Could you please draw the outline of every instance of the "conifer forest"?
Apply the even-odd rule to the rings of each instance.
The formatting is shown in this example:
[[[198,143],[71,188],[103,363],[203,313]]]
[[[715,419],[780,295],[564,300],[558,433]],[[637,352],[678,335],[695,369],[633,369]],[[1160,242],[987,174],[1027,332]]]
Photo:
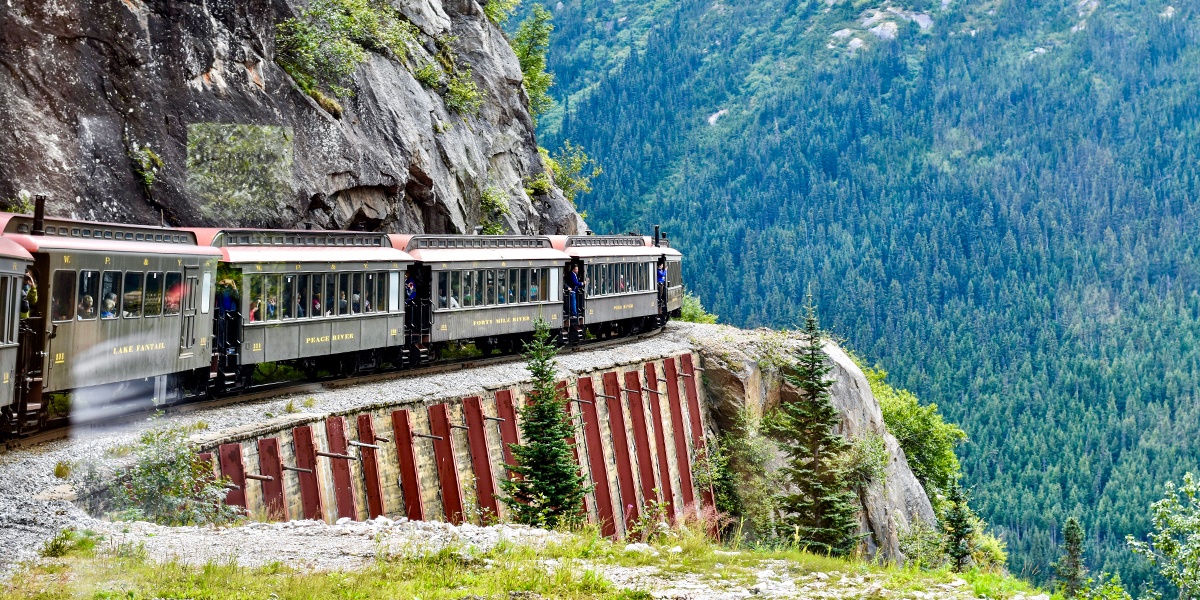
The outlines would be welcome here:
[[[968,435],[958,451],[973,507],[1008,544],[1010,571],[1041,583],[1052,581],[1068,519],[1076,518],[1083,530],[1083,564],[1089,571],[1119,573],[1132,592],[1151,579],[1154,568],[1129,550],[1125,535],[1144,536],[1152,527],[1149,505],[1200,463],[1200,150],[1200,55],[1197,4],[1184,1],[919,0],[909,5],[882,0],[691,0],[636,3],[625,0],[565,0],[554,5],[548,64],[555,106],[539,118],[539,143],[549,148],[580,144],[604,169],[577,203],[596,232],[648,231],[658,222],[685,256],[684,281],[721,321],[743,327],[795,328],[803,323],[805,296],[812,293],[825,327],[866,360],[890,372],[889,382],[935,404]]]

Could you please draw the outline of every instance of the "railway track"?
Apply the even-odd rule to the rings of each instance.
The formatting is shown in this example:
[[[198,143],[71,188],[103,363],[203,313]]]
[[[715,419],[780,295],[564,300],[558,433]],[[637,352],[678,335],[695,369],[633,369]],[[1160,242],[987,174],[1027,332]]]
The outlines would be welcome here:
[[[69,437],[72,431],[111,427],[139,420],[154,412],[160,412],[166,415],[179,415],[238,403],[258,401],[282,396],[335,389],[340,389],[368,383],[434,375],[481,367],[521,361],[524,357],[518,353],[484,358],[480,357],[442,361],[427,367],[403,370],[391,370],[348,378],[301,382],[291,381],[254,386],[239,395],[200,401],[184,402],[131,412],[99,423],[72,426],[66,418],[60,419],[62,424],[29,436],[0,442],[0,454],[15,450]],[[651,338],[661,334],[663,327],[654,331],[629,337],[607,340],[598,340],[560,348],[558,354],[570,354],[607,348]]]

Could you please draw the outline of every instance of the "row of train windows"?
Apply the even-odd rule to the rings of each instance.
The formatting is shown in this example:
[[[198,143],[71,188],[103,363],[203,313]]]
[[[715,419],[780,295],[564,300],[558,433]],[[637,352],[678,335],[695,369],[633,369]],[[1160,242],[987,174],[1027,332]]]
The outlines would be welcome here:
[[[19,307],[22,300],[21,294],[22,290],[22,277],[15,276],[0,276],[0,343],[9,344],[16,343],[18,338],[18,318],[20,311]]]
[[[75,228],[47,226],[44,231],[46,235],[51,235],[83,237],[88,237],[134,241],[149,241],[175,243],[189,242],[189,238],[185,235],[157,234],[126,232],[85,228]],[[18,232],[24,233],[28,231],[28,226],[23,224],[18,227]]]
[[[60,321],[151,317],[179,315],[185,294],[183,275],[178,272],[141,272],[56,270],[53,275],[50,308],[52,320]],[[212,275],[205,273],[205,291]],[[208,313],[207,303],[204,303],[203,312]]]
[[[380,313],[400,310],[398,298],[400,288],[398,272],[358,272],[333,274],[265,275],[246,275],[248,294],[246,304],[246,318],[248,322],[277,321],[286,319],[309,318]]]
[[[587,281],[587,296],[592,297],[643,291],[653,291],[655,287],[655,263],[649,262],[625,263],[591,264],[586,265],[585,277]]]
[[[517,269],[491,269],[437,272],[438,308],[463,308],[560,300],[559,268],[521,268]]]

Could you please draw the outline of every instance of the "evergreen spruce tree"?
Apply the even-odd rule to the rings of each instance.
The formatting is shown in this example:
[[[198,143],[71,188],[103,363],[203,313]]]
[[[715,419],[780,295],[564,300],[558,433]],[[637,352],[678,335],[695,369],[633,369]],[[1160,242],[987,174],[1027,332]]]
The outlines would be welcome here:
[[[1082,557],[1083,531],[1078,520],[1071,516],[1063,526],[1064,547],[1066,554],[1057,562],[1052,564],[1062,592],[1066,598],[1075,598],[1084,588],[1084,578],[1086,571]]]
[[[533,376],[533,388],[527,395],[526,405],[519,412],[521,433],[525,443],[511,446],[516,465],[509,465],[510,478],[499,483],[508,497],[501,498],[512,512],[515,521],[532,525],[553,527],[580,519],[585,491],[585,479],[574,459],[568,439],[572,436],[572,423],[565,404],[555,384],[556,350],[551,343],[550,327],[539,318],[533,342],[526,345],[527,368]]]
[[[974,533],[974,516],[969,507],[969,493],[961,487],[959,482],[955,479],[949,488],[947,501],[948,505],[943,522],[943,526],[948,554],[953,561],[955,570],[961,573],[968,565],[968,561],[971,556],[971,540]]]
[[[792,538],[800,545],[832,555],[843,556],[854,550],[859,538],[856,534],[859,525],[857,496],[850,490],[841,458],[851,445],[835,429],[840,423],[839,415],[830,400],[829,391],[832,382],[825,379],[832,367],[827,365],[815,309],[810,296],[806,309],[807,313],[802,334],[804,343],[797,353],[794,373],[785,376],[800,392],[799,399],[784,403],[766,420],[766,431],[788,457],[783,471],[789,479],[791,493],[781,495],[778,504],[786,516],[780,526],[781,536]]]

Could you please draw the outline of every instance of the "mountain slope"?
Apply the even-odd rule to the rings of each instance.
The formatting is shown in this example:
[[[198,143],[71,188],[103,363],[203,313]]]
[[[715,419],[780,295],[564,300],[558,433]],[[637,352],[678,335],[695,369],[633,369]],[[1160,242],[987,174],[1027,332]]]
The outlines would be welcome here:
[[[806,293],[813,293],[826,324],[892,373],[892,380],[940,406],[972,439],[960,452],[980,513],[1008,539],[1013,570],[1044,581],[1058,553],[1059,527],[1069,515],[1081,516],[1089,536],[1088,561],[1092,570],[1120,571],[1126,581],[1145,582],[1150,569],[1125,549],[1124,536],[1148,531],[1147,507],[1167,480],[1200,469],[1200,353],[1194,343],[1200,333],[1200,223],[1196,199],[1200,60],[1194,4],[1000,1],[979,3],[759,2],[679,2],[646,21],[625,19],[646,33],[615,40],[630,2],[569,2],[554,11],[558,30],[550,53],[564,114],[541,124],[546,146],[568,139],[585,147],[606,169],[580,204],[595,231],[645,230],[659,221],[688,257],[684,278],[713,310],[737,326],[793,326]]]

